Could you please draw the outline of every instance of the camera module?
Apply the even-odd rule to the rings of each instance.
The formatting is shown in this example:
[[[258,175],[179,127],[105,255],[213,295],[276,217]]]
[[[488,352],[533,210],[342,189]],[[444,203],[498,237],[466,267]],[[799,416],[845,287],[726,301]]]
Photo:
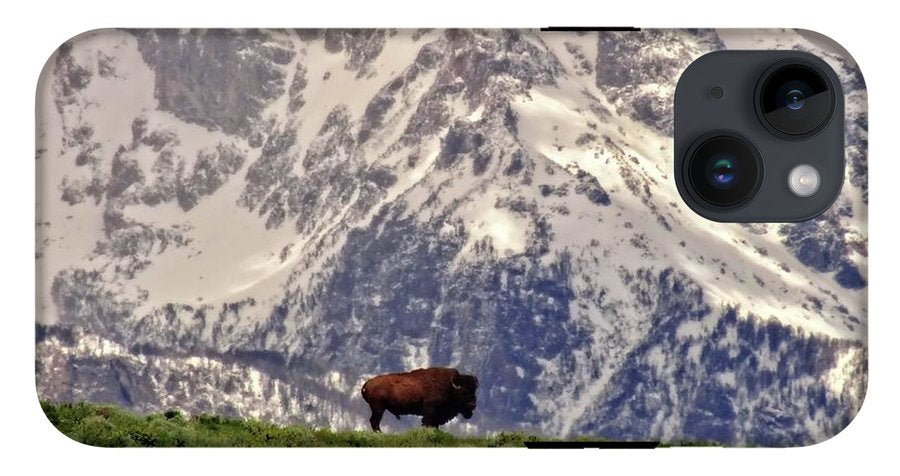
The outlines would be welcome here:
[[[675,186],[685,204],[696,214],[717,222],[757,223],[762,222],[798,222],[813,218],[831,207],[840,192],[845,173],[844,117],[845,107],[840,78],[826,60],[804,51],[792,50],[726,50],[708,53],[695,60],[684,70],[675,89],[673,170]]]

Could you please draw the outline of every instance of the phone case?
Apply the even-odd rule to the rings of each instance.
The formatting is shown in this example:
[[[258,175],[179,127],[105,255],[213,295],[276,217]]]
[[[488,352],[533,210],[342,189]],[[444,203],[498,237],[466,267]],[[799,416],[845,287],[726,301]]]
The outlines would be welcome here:
[[[274,444],[329,444],[322,435],[356,435],[330,444],[397,444],[401,435],[419,435],[421,444],[490,444],[575,440],[740,446],[799,446],[824,441],[849,425],[864,399],[867,375],[867,107],[864,81],[852,57],[830,39],[809,31],[648,29],[588,30],[104,30],[87,32],[65,43],[49,59],[37,86],[36,205],[37,322],[35,367],[38,395],[51,422],[78,441],[102,445],[244,444],[236,440],[153,439],[152,429],[205,424],[217,431],[238,419]],[[803,223],[713,223],[694,214],[678,196],[672,173],[672,96],[681,71],[704,53],[724,49],[803,49],[825,59],[841,77],[846,106],[846,177],[840,197],[825,214]],[[126,419],[147,430],[114,431]],[[369,429],[380,408],[382,436]],[[278,429],[307,436],[282,440]],[[369,379],[420,368],[433,370]]]

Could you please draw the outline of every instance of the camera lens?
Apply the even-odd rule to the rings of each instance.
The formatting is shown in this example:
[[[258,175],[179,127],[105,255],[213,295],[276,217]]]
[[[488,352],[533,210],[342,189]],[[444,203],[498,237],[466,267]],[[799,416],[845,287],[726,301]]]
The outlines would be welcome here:
[[[748,202],[755,196],[761,181],[761,162],[755,148],[742,138],[730,133],[720,132],[699,139],[689,152],[689,156],[685,162],[685,175],[688,179],[688,186],[699,199],[713,208],[737,208]]]
[[[790,109],[794,110],[798,110],[802,108],[804,104],[804,100],[805,94],[801,91],[797,89],[793,89],[788,93],[787,98],[787,104]]]
[[[833,91],[827,78],[819,68],[811,64],[802,64],[789,60],[787,64],[783,63],[777,64],[764,75],[759,92],[759,111],[765,123],[778,132],[799,138],[816,132],[826,125],[833,114],[835,101]]]
[[[737,182],[735,179],[737,172],[737,162],[734,157],[726,153],[721,153],[714,156],[707,161],[707,168],[709,168],[707,175],[711,184],[718,189],[725,190],[733,187]]]

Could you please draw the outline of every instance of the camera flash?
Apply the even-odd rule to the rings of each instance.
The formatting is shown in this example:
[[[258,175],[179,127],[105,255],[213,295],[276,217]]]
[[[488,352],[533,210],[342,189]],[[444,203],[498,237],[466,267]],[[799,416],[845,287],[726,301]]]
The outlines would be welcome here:
[[[808,197],[816,193],[820,184],[820,175],[816,168],[810,165],[802,164],[794,167],[790,172],[788,178],[789,189],[796,195],[800,197]]]

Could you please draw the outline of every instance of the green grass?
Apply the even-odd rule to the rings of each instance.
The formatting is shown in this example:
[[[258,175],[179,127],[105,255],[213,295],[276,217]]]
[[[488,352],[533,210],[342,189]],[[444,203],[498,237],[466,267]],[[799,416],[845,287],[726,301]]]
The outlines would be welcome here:
[[[253,420],[225,418],[215,415],[202,415],[186,416],[176,411],[143,415],[139,415],[115,406],[86,403],[59,403],[41,402],[41,406],[51,423],[61,432],[74,440],[91,446],[110,447],[523,447],[526,441],[547,440],[537,436],[513,432],[505,432],[483,437],[461,437],[435,429],[420,428],[401,433],[376,433],[369,431],[333,431],[329,429],[317,429],[302,425],[280,426]]]
[[[61,432],[73,440],[92,446],[107,447],[520,447],[531,441],[561,441],[556,439],[516,432],[502,432],[487,436],[458,436],[437,429],[419,428],[400,433],[376,433],[369,431],[334,431],[330,429],[318,429],[303,425],[281,426],[254,420],[229,418],[205,414],[186,416],[174,410],[146,415],[140,415],[113,405],[86,403],[54,403],[43,401],[41,406],[49,421]],[[663,443],[660,447],[685,446],[721,446],[715,442],[679,441]],[[597,442],[596,438],[578,437],[572,441]]]

